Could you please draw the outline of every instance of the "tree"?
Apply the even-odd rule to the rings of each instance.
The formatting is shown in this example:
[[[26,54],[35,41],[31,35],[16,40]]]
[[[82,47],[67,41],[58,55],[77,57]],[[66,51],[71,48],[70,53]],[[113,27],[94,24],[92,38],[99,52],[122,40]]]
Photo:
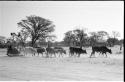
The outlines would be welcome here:
[[[66,45],[70,46],[74,45],[75,41],[75,36],[72,31],[69,31],[65,33],[65,35],[64,39],[63,39]]]
[[[112,47],[117,43],[118,43],[119,40],[116,38],[111,38],[111,37],[107,39],[107,42],[110,47]]]
[[[54,29],[55,25],[52,24],[53,22],[49,20],[38,16],[32,15],[31,16],[27,16],[26,19],[22,20],[18,23],[17,23],[19,27],[22,27],[20,28],[24,29],[24,31],[29,33],[29,36],[31,39],[32,48],[34,46],[35,42],[41,38],[43,38],[43,39],[47,37],[48,34],[54,31]]]
[[[83,30],[79,29],[75,29],[74,32],[74,33],[76,37],[77,42],[81,43],[79,44],[81,45],[79,45],[81,49],[84,43],[85,45],[86,43],[87,37],[87,33],[86,35],[85,30],[81,29]]]
[[[30,34],[22,29],[19,33],[18,31],[17,38],[18,36],[18,41],[21,46],[25,46],[26,41],[29,35]]]
[[[113,38],[117,38],[120,37],[120,33],[116,31],[112,31],[112,36]]]
[[[8,39],[9,44],[15,46],[19,45],[18,44],[18,37],[16,33],[14,32],[10,33],[11,36],[10,39]]]
[[[64,41],[67,45],[68,43],[68,46],[80,46],[78,47],[82,48],[82,46],[86,44],[87,38],[87,34],[86,34],[84,29],[74,29],[76,30],[72,30],[65,33]]]
[[[99,37],[99,35],[95,32],[91,32],[89,33],[91,36],[89,38],[90,45],[92,46],[96,45],[97,41]]]
[[[90,44],[93,46],[98,44],[99,45],[106,45],[106,43],[105,43],[108,36],[109,38],[109,34],[105,31],[98,31],[96,32],[90,32],[91,36],[90,37]]]
[[[13,41],[16,41],[17,37],[16,33],[13,32],[9,34],[11,35]]]
[[[118,37],[120,36],[120,33],[115,31],[112,31],[112,36],[110,36],[108,40],[107,41],[107,42],[112,44],[113,47],[118,41]]]
[[[99,31],[97,32],[100,37],[101,40],[104,40],[106,36],[107,37],[110,35],[105,31]]]
[[[47,47],[51,47],[51,43],[55,40],[56,36],[54,35],[49,35],[46,39],[47,43]]]
[[[5,43],[6,41],[6,37],[2,36],[0,36],[0,43]]]
[[[124,39],[120,39],[119,41],[120,45],[124,45]]]

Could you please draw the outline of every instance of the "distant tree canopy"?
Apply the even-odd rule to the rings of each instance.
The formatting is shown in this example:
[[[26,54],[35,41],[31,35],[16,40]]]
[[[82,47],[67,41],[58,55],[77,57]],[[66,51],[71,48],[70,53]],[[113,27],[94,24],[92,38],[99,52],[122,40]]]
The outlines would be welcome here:
[[[6,37],[2,36],[0,36],[0,41],[1,45],[2,43],[6,43],[5,42]]]
[[[74,29],[76,30],[69,31],[65,33],[64,41],[67,45],[68,43],[68,46],[79,46],[81,49],[82,47],[86,42],[87,40],[87,33],[86,35],[85,30],[81,29]]]
[[[14,33],[14,32],[10,34],[11,36],[11,42],[10,40],[11,44],[12,44],[16,46],[20,45],[21,46],[25,46],[26,39],[27,39],[29,34],[28,33],[28,32],[21,30],[20,32],[16,33]]]
[[[18,23],[17,23],[19,27],[21,27],[24,33],[28,33],[27,34],[31,39],[31,43],[33,47],[35,43],[35,42],[40,39],[44,39],[49,36],[50,33],[54,31],[55,24],[54,26],[53,23],[53,22],[49,20],[38,16],[32,15],[31,16],[27,16],[26,19],[22,20]]]
[[[78,46],[82,48],[82,46],[111,46],[123,44],[123,40],[118,40],[118,38],[117,38],[119,34],[120,33],[115,32],[114,34],[113,32],[114,37],[110,37],[108,33],[105,31],[90,32],[90,34],[89,32],[90,36],[86,35],[88,34],[84,32],[86,31],[82,29],[74,29],[76,30],[71,30],[66,32],[65,35],[64,40],[63,38],[65,45],[70,46]]]
[[[109,37],[109,34],[105,31],[99,31],[97,32],[101,40],[105,39],[105,37]]]
[[[118,44],[122,44],[118,39],[118,38],[120,35],[120,33],[116,31],[112,31],[112,36],[111,34],[107,40],[107,42],[109,46],[113,46],[117,44],[120,45]]]
[[[73,30],[76,37],[76,41],[80,44],[79,45],[81,49],[83,45],[86,44],[87,40],[87,33],[85,33],[85,30],[81,29],[77,29]]]
[[[65,33],[64,41],[67,46],[73,45],[73,44],[75,40],[75,36],[72,31],[69,31]]]
[[[117,45],[119,40],[116,38],[108,38],[107,41],[108,45],[111,47],[115,45],[116,43]]]
[[[106,31],[98,31],[96,32],[91,32],[89,33],[90,35],[89,39],[91,47],[92,46],[94,46],[98,44],[104,44],[105,46],[106,40],[107,37],[108,39],[109,35]]]
[[[113,38],[117,38],[120,37],[120,33],[116,31],[112,31],[112,36]]]

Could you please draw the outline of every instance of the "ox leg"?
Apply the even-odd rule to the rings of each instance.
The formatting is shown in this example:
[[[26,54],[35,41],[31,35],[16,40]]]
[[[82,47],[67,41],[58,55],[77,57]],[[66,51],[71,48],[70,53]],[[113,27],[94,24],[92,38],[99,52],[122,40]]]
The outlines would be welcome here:
[[[101,52],[99,52],[99,57],[102,53],[103,56],[103,53]]]
[[[71,57],[73,57],[75,53],[73,53],[72,52]]]
[[[99,56],[101,53],[102,52],[99,52]]]
[[[33,56],[35,56],[35,53],[33,53]]]
[[[56,53],[58,58],[59,56],[60,58],[60,53],[59,52]]]
[[[70,53],[70,57],[74,56],[73,55],[73,53]]]
[[[55,58],[55,54],[53,52],[52,57],[54,56]]]
[[[70,53],[70,57],[72,57],[74,54],[75,53]]]
[[[72,53],[71,56],[72,57],[76,55],[76,53]]]
[[[80,53],[78,53],[78,57],[80,57]]]
[[[54,52],[54,57],[56,57],[56,54]]]
[[[64,54],[60,53],[60,56],[63,57],[63,55]]]
[[[104,52],[102,52],[103,58],[104,56]]]
[[[48,52],[46,52],[46,59],[48,56]]]
[[[28,53],[26,51],[26,57]]]
[[[50,52],[48,55],[48,58],[53,56],[52,55]]]
[[[52,58],[52,55],[54,54],[49,53],[48,57]]]
[[[92,52],[90,56],[90,59],[94,53],[95,55],[95,52]]]
[[[73,53],[69,52],[69,57],[72,57],[73,55]]]
[[[61,58],[62,57],[62,53],[60,53]]]
[[[7,54],[8,56],[8,51]]]
[[[71,57],[71,53],[69,53],[69,57]]]
[[[31,55],[34,56],[34,54]]]
[[[73,55],[73,53],[70,53],[70,57],[74,56]]]
[[[51,56],[51,58],[55,55],[52,53]]]
[[[49,58],[50,54],[50,53],[47,52],[46,54],[46,58]]]
[[[71,57],[71,53],[69,51],[69,57]]]
[[[106,57],[107,59],[107,54],[105,52]]]
[[[41,53],[42,55],[43,58],[43,53]]]
[[[24,53],[24,56],[26,56],[26,53]]]
[[[104,52],[100,52],[103,57],[104,57]]]
[[[63,54],[61,53],[62,58],[63,56]]]
[[[27,52],[25,50],[24,55],[27,56]]]
[[[91,53],[90,57],[91,59],[91,57],[93,53]]]

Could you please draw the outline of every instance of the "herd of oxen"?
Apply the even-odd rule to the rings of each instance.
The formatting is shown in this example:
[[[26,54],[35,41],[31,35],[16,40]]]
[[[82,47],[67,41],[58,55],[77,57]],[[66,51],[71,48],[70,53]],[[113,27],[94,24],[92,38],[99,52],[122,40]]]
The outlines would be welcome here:
[[[45,48],[39,47],[34,48],[32,47],[21,47],[17,48],[10,45],[9,47],[8,45],[7,51],[7,55],[11,57],[14,56],[16,56],[20,54],[24,56],[28,55],[26,54],[31,54],[33,56],[37,55],[38,57],[40,53],[41,54],[43,58],[43,54],[45,54],[45,57],[56,57],[57,55],[55,54],[58,54],[59,58],[61,55],[62,57],[67,54],[69,55],[69,57],[75,56],[80,57],[81,54],[87,54],[87,51],[81,48],[73,47],[69,47],[68,54],[66,51],[63,47],[49,47]],[[107,57],[107,53],[106,55],[107,52],[111,54],[112,54],[112,50],[105,46],[101,46],[97,47],[98,46],[92,46],[92,51],[90,55],[90,58],[94,56],[95,52],[96,52],[103,55],[105,54],[105,57]]]

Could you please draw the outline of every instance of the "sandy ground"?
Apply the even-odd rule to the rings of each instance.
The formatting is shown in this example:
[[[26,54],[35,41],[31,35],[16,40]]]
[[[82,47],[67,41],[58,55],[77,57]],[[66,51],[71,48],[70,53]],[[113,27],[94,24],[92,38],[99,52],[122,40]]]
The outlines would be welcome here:
[[[74,57],[70,58],[66,56],[63,58],[44,58],[36,56],[35,57],[27,56],[13,57],[9,57],[4,54],[6,54],[5,50],[0,50],[0,81],[123,81],[123,53],[119,54],[117,54],[113,53],[112,55],[108,55],[108,58],[104,58],[106,57],[95,55],[98,57],[94,58],[89,58],[90,53],[83,55],[79,58]],[[89,52],[89,49],[86,51]]]

